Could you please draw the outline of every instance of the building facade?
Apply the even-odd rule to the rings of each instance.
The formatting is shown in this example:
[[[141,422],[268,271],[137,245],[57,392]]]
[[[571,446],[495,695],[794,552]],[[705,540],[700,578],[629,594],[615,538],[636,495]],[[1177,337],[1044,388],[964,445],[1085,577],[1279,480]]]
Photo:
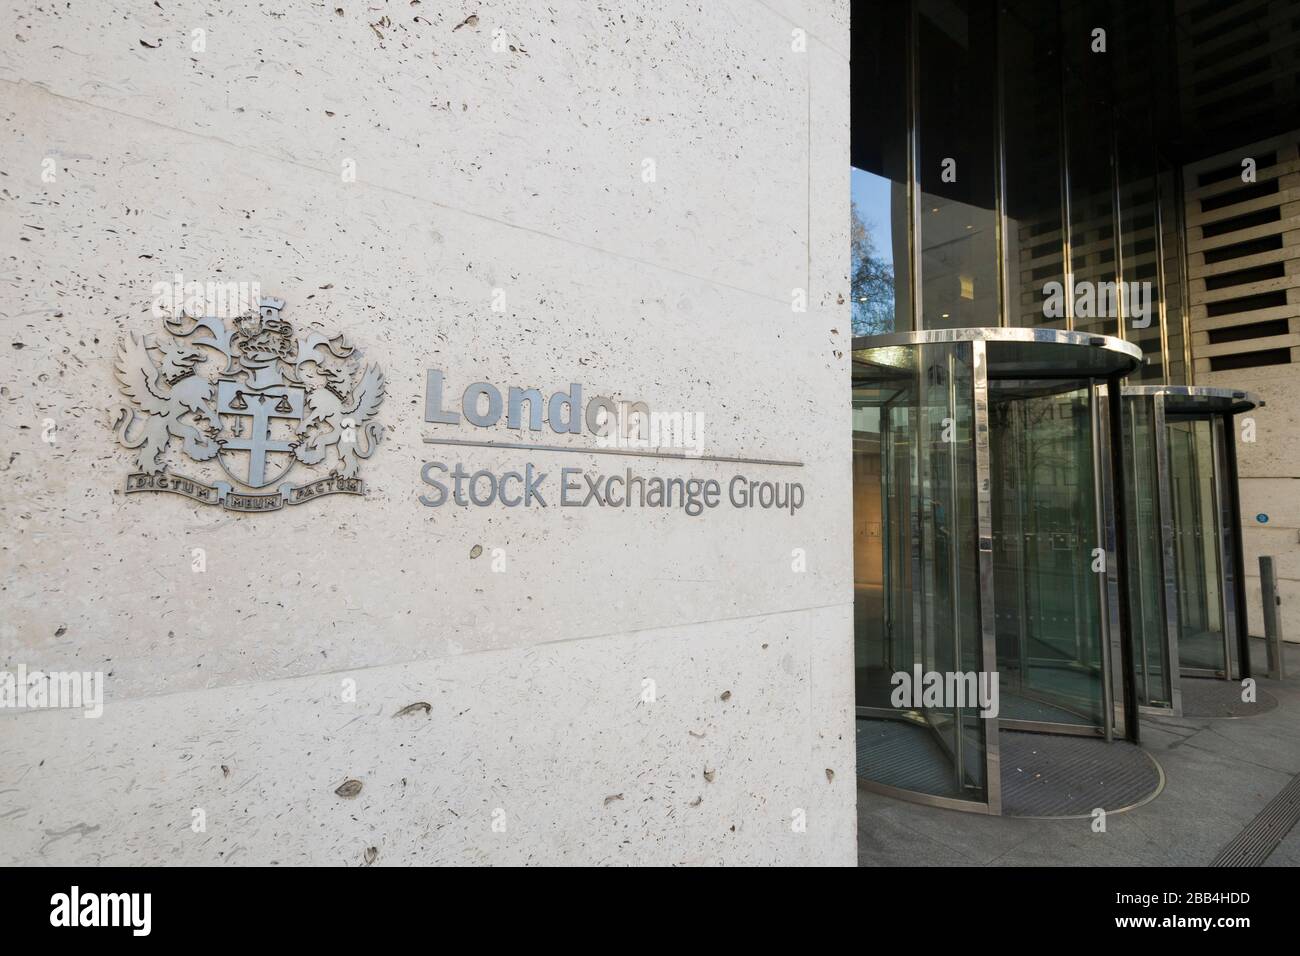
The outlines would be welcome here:
[[[0,713],[0,861],[7,863],[853,863],[855,847],[848,447],[848,3],[411,5],[134,3],[104,19],[15,0],[0,15],[8,41],[3,65],[5,328],[1,669],[103,674],[103,716],[52,708]],[[185,411],[157,461],[187,482],[153,494],[147,446],[123,447],[115,430],[128,407],[127,443],[165,416],[148,405],[198,381],[145,365],[183,359],[186,343],[203,355],[197,374],[220,407],[210,435]],[[613,454],[586,425],[596,399],[698,422],[685,457]],[[260,313],[198,331],[171,313],[166,288],[182,281],[259,283]],[[680,500],[688,479],[721,489],[700,513]],[[675,499],[620,494],[659,479]],[[359,436],[329,448],[326,417]],[[288,497],[266,481],[287,462]]]
[[[6,447],[0,451],[0,862],[8,864],[852,864],[865,711],[892,708],[887,678],[912,661],[972,675],[1002,666],[1005,728],[1135,742],[1139,715],[1179,710],[1179,669],[1239,678],[1263,619],[1256,558],[1276,557],[1286,637],[1300,640],[1300,517],[1293,363],[1300,358],[1300,183],[1293,4],[1052,0],[721,0],[717,3],[398,5],[128,3],[110,20],[8,0],[0,88],[6,365],[0,376]],[[997,813],[1002,807],[997,718],[920,703],[913,710],[943,773],[896,789]],[[901,772],[933,770],[881,740]]]

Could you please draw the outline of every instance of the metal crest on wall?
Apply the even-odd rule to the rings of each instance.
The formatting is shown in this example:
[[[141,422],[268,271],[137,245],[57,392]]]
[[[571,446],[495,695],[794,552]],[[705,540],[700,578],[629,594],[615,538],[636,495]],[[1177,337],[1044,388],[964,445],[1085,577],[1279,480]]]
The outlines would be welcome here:
[[[384,397],[384,376],[378,364],[362,364],[344,335],[327,336],[318,331],[298,331],[283,316],[284,300],[263,297],[259,308],[239,317],[165,318],[160,334],[128,333],[119,346],[115,373],[127,403],[119,407],[113,428],[119,443],[135,452],[136,471],[127,477],[125,492],[167,492],[239,512],[272,511],[332,494],[364,495],[358,466],[375,452],[383,428],[375,419]],[[198,475],[185,475],[171,469],[179,464]]]

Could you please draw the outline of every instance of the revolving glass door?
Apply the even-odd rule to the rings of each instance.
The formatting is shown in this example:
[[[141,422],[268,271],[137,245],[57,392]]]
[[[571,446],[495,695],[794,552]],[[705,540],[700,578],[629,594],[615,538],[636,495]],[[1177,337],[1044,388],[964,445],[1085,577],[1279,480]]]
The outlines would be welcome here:
[[[1135,347],[1110,339],[1054,329],[946,329],[870,337],[853,342],[855,666],[859,779],[870,788],[940,806],[1001,812],[1000,728],[1110,736],[1136,730],[1125,707],[1117,707],[1113,640],[1123,632],[1114,620],[1124,579],[1117,571],[1115,527],[1102,517],[1124,502],[1111,483],[1118,454],[1098,391],[1133,369],[1140,355]]]
[[[1134,662],[1139,703],[1152,710],[1181,713],[1181,677],[1233,678],[1249,676],[1249,646],[1241,565],[1240,512],[1237,495],[1234,416],[1262,404],[1250,393],[1223,388],[1146,386],[1123,389],[1125,439],[1131,471],[1127,477],[1136,504],[1129,536],[1134,625],[1138,632]]]

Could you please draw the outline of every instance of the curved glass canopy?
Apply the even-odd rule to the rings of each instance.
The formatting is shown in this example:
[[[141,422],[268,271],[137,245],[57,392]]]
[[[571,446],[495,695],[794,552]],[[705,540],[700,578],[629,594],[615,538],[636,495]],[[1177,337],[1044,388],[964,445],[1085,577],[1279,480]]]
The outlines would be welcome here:
[[[1249,655],[1241,549],[1240,509],[1237,494],[1234,416],[1263,404],[1253,394],[1223,387],[1125,387],[1123,391],[1128,493],[1133,504],[1128,537],[1132,588],[1136,690],[1141,707],[1181,715],[1181,677],[1249,677]]]
[[[1113,338],[1056,329],[941,329],[855,339],[853,350],[855,545],[855,662],[860,776],[876,789],[945,806],[1000,813],[1001,791],[998,733],[999,727],[1104,736],[1130,733],[1131,677],[1118,643],[1126,613],[1115,523],[1106,516],[1124,511],[1111,471],[1123,454],[1116,444],[1118,417],[1108,418],[1100,396],[1142,361],[1137,347]]]

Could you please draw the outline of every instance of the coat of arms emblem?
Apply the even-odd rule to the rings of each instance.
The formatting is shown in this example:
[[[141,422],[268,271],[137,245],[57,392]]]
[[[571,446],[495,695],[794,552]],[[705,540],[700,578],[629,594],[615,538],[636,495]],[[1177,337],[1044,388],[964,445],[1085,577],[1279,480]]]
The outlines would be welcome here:
[[[358,472],[360,461],[373,455],[383,430],[375,418],[384,396],[384,378],[379,365],[362,363],[344,336],[297,330],[283,318],[284,300],[263,298],[258,309],[234,319],[183,316],[165,319],[162,334],[129,333],[120,345],[115,373],[128,403],[119,409],[114,429],[120,443],[135,452],[137,472],[127,476],[126,492],[167,491],[236,511],[267,511],[301,503],[326,494],[365,494]],[[205,471],[205,478],[181,475],[171,469],[183,456]],[[303,484],[293,484],[288,480],[295,469],[317,473]]]

